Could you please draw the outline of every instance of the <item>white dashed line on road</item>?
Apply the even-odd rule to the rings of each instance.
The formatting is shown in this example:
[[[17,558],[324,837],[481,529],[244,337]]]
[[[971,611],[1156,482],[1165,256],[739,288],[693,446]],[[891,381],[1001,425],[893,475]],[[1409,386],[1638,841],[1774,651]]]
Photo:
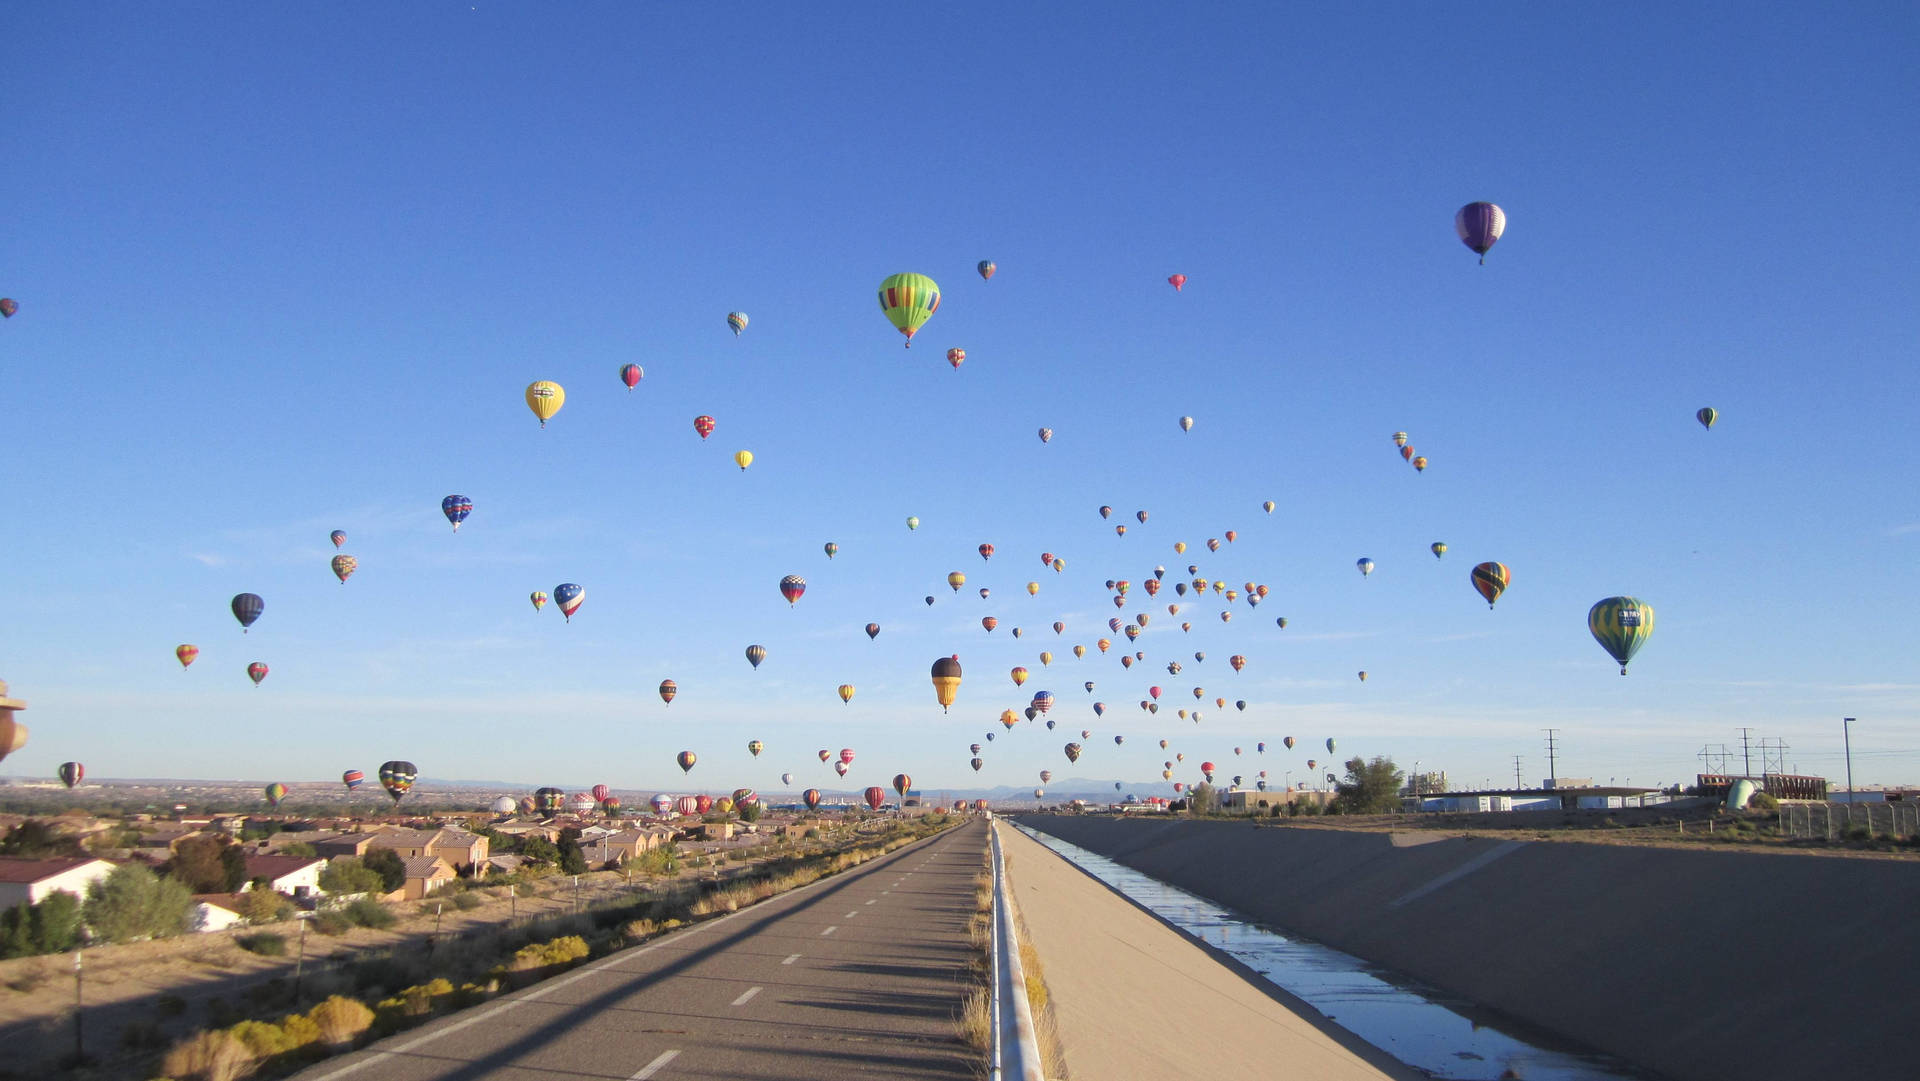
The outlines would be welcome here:
[[[731,1005],[737,1007],[745,1004],[759,993],[763,988],[759,986],[755,986],[746,991],[733,1001]]]
[[[801,955],[797,953],[789,956],[781,962],[781,965],[792,965]]]
[[[837,930],[837,925],[827,927],[819,934],[822,937],[830,935]]]
[[[632,1075],[629,1081],[646,1081],[654,1076],[680,1054],[680,1050],[670,1050],[663,1053]]]

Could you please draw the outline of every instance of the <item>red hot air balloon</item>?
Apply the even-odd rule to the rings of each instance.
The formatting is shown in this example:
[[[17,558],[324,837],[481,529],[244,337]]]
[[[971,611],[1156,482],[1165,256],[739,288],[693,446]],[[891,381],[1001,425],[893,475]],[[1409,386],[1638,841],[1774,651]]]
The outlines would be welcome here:
[[[904,773],[899,773],[893,779],[893,788],[904,798],[906,793],[912,786],[912,782],[910,776]]]
[[[865,801],[871,810],[878,811],[884,804],[886,799],[885,790],[876,785],[865,789],[864,796]]]
[[[591,796],[597,802],[604,802],[612,795],[611,790],[607,784],[597,784],[591,788]]]
[[[817,810],[823,798],[820,790],[816,788],[809,788],[803,792],[802,799],[808,810]]]
[[[979,553],[984,561],[989,560],[994,553],[995,549],[991,543],[983,543],[978,546]]]
[[[840,750],[838,757],[840,763],[850,767],[856,758],[854,750],[850,748],[844,748]]]
[[[1177,291],[1181,291],[1187,279],[1187,275],[1177,273],[1170,276],[1167,280]]]
[[[197,646],[190,644],[182,644],[176,647],[176,657],[184,670],[193,663],[200,651]]]
[[[643,370],[639,365],[630,363],[623,366],[620,370],[620,378],[630,392],[643,379]]]
[[[256,661],[249,664],[246,670],[248,676],[257,687],[268,675],[269,669],[265,663]]]
[[[947,353],[947,358],[951,366],[957,370],[965,360],[966,355],[964,350],[959,348],[950,348]]]
[[[707,415],[701,415],[694,418],[693,425],[700,437],[704,440],[714,431],[715,425],[714,417]]]
[[[17,313],[19,307],[18,302],[11,298],[0,298],[0,317],[10,318]]]
[[[806,592],[806,583],[804,577],[797,575],[787,575],[781,579],[779,586],[781,594],[793,605]]]
[[[672,679],[663,679],[659,685],[658,691],[663,703],[670,703],[677,694],[677,685]]]

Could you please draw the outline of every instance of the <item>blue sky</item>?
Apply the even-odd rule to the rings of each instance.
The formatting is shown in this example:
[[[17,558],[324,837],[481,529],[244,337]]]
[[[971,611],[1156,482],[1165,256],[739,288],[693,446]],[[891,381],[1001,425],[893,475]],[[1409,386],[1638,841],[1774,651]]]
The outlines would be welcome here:
[[[1275,781],[1325,739],[1475,784],[1545,776],[1544,728],[1558,728],[1562,775],[1651,783],[1690,779],[1701,746],[1784,740],[1789,768],[1842,776],[1840,716],[1856,716],[1854,772],[1862,783],[1920,783],[1920,689],[1909,610],[1920,587],[1920,520],[1906,447],[1916,380],[1915,13],[1897,3],[1756,13],[1746,5],[1428,8],[969,5],[877,20],[870,12],[478,3],[342,8],[31,4],[13,15],[0,66],[9,151],[1,160],[0,291],[22,307],[0,330],[11,386],[0,663],[34,736],[1,770],[39,776],[76,757],[95,775],[319,779],[400,756],[432,777],[708,789],[829,781],[815,749],[856,748],[855,782],[910,772],[924,786],[1030,783],[1039,769],[1156,784],[1165,737],[1193,763],[1265,740]],[[1624,680],[1585,631],[1591,603],[1624,592],[1654,604],[1659,627]],[[939,280],[943,305],[907,351],[873,302],[881,278],[908,269]],[[1261,606],[1142,593],[1156,563],[1180,579],[1191,562],[1208,578],[1270,586]],[[1058,729],[1002,732],[976,775],[965,750],[1039,687],[1056,692]],[[1500,203],[1510,224],[1483,268],[1453,236],[1452,213],[1475,198]],[[1155,613],[1124,670],[1106,579],[1132,580],[1127,613]],[[1514,585],[1490,613],[1467,582],[1478,560],[1506,562]],[[568,404],[543,432],[521,399],[532,379],[562,382]],[[952,713],[934,704],[927,667],[955,653],[967,674]],[[572,624],[526,600],[567,580],[588,590]],[[226,605],[241,590],[263,595],[267,614],[244,636]],[[327,570],[337,527],[361,569],[344,587]],[[476,503],[457,536],[438,512],[449,492]],[[1416,475],[1388,440],[1399,429],[1433,464]],[[1089,753],[1069,768],[1060,745],[1086,727]],[[791,609],[776,587],[791,572],[811,585]],[[1171,716],[1203,686],[1200,724]],[[631,361],[647,374],[630,395],[615,374]]]

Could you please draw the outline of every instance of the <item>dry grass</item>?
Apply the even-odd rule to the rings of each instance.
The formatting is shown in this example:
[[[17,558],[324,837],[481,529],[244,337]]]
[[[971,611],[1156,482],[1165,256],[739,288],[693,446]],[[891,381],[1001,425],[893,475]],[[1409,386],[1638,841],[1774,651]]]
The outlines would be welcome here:
[[[965,1000],[959,1022],[961,1037],[966,1045],[980,1051],[989,1050],[991,1034],[990,996],[986,988],[975,988]]]
[[[197,1079],[201,1081],[234,1081],[252,1071],[256,1063],[254,1055],[241,1040],[224,1030],[199,1033],[170,1050],[163,1059],[162,1068],[168,1077],[178,1079]]]
[[[1044,1074],[1049,1078],[1063,1079],[1069,1076],[1067,1070],[1056,1018],[1050,1007],[1050,995],[1045,982],[1044,971],[1037,951],[1032,944],[1030,937],[1023,926],[1019,929],[1021,938],[1019,949],[1022,969],[1030,1008],[1040,1046],[1040,1056]]]

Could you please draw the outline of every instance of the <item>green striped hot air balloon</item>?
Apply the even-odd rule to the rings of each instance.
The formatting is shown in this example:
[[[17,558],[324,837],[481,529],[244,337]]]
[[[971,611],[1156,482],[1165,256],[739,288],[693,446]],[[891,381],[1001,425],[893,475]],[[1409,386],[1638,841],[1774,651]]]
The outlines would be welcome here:
[[[1654,609],[1648,604],[1632,596],[1614,596],[1599,601],[1590,609],[1588,621],[1590,631],[1595,639],[1621,666],[1621,675],[1626,675],[1628,663],[1650,636],[1654,627]]]
[[[939,287],[932,279],[924,275],[912,273],[899,273],[890,276],[881,283],[878,293],[880,307],[890,321],[907,339],[906,345],[910,347],[913,335],[938,308],[940,301]]]

